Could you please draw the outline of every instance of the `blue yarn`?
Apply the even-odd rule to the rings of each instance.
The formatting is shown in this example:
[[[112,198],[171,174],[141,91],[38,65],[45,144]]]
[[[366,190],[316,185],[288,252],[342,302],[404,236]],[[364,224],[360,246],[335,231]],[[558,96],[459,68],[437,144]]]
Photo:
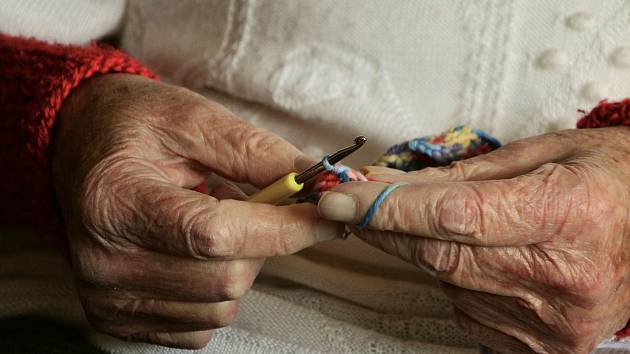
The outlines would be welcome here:
[[[357,229],[361,230],[367,226],[376,213],[380,206],[391,193],[395,190],[400,187],[409,184],[406,182],[397,182],[387,186],[387,187],[383,189],[373,202],[360,224],[356,225]]]
[[[328,160],[328,156],[324,156],[322,160],[322,164],[325,170],[330,172],[331,171],[335,168],[334,167]]]

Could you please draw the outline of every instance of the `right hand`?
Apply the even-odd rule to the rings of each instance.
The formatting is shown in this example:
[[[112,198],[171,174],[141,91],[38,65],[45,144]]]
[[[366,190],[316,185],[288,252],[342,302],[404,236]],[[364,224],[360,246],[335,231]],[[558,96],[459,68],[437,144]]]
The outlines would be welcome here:
[[[306,204],[282,206],[249,203],[237,200],[222,200],[190,190],[204,181],[211,172],[238,182],[247,182],[262,188],[296,168],[295,164],[302,156],[295,147],[278,137],[238,119],[224,108],[190,91],[132,75],[112,74],[88,80],[75,89],[63,106],[58,122],[53,163],[53,182],[66,224],[69,246],[77,281],[78,292],[88,319],[95,328],[119,338],[182,348],[201,348],[209,342],[212,329],[230,324],[237,311],[238,301],[250,288],[266,257],[290,254],[319,242],[341,236],[343,225],[319,219],[315,205]]]

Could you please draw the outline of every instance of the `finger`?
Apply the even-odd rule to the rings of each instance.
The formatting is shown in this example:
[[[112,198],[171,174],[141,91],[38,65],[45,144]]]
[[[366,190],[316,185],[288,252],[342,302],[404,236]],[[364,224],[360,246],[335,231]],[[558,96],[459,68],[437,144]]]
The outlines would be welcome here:
[[[86,299],[111,296],[126,296],[132,298],[145,298],[191,302],[216,302],[240,299],[248,292],[264,263],[264,259],[247,259],[228,261],[202,261],[147,252],[128,254],[116,252],[107,253],[97,250],[89,260],[82,260],[77,269],[78,280]],[[106,265],[98,264],[98,259],[105,259]],[[102,294],[105,292],[110,290],[111,294]]]
[[[536,264],[537,260],[528,258],[529,252],[520,248],[510,247],[480,247],[454,242],[423,238],[392,232],[361,230],[354,229],[353,233],[367,243],[420,268],[440,280],[463,288],[508,296],[521,291],[527,291],[531,278],[521,281],[528,272],[526,266]],[[505,288],[506,283],[511,285]]]
[[[123,337],[139,333],[164,332],[186,332],[208,330],[227,326],[232,323],[238,310],[238,301],[230,301],[214,303],[201,303],[169,301],[145,298],[121,297],[116,294],[104,294],[108,297],[98,296],[90,298],[88,303],[84,302],[86,315],[94,327],[102,331],[113,334],[119,337]]]
[[[521,305],[523,301],[512,297],[483,293],[460,288],[449,284],[442,284],[442,288],[447,296],[452,300],[455,307],[459,311],[480,324],[514,339],[536,352],[548,352],[549,348],[559,348],[559,343],[555,343],[555,331],[538,318],[538,314],[531,309]],[[492,347],[492,343],[483,343],[488,344]],[[566,352],[574,352],[570,350]]]
[[[392,168],[390,168],[382,166],[375,166],[371,165],[369,166],[365,166],[361,168],[361,172],[366,176],[371,175],[388,175],[386,176],[395,175],[403,175],[407,173],[404,171]]]
[[[444,182],[406,185],[395,190],[382,202],[367,225],[372,230],[392,231],[426,237],[487,246],[520,246],[544,241],[562,233],[578,233],[588,224],[597,222],[591,215],[610,212],[602,203],[589,205],[590,198],[588,187],[578,174],[560,165],[548,164],[529,174],[506,180],[466,182]],[[340,185],[323,195],[318,204],[318,211],[322,217],[355,225],[362,222],[375,199],[388,184],[378,182],[353,182]],[[583,206],[575,209],[576,204]]]
[[[483,354],[492,354],[496,353],[505,354],[527,354],[532,353],[532,350],[524,344],[512,337],[504,334],[490,327],[484,325],[476,321],[465,313],[457,308],[455,308],[454,310],[457,326],[465,333],[481,344],[495,351],[482,350]]]
[[[177,154],[191,160],[200,162],[222,176],[237,182],[247,182],[259,187],[267,186],[279,178],[296,169],[297,159],[303,157],[302,153],[294,146],[285,140],[270,132],[256,127],[249,123],[237,117],[224,107],[197,95],[191,95],[190,109],[184,111],[183,104],[177,107],[181,110],[174,115],[185,118],[173,123],[172,118],[166,122],[164,134],[167,146]]]
[[[319,242],[340,237],[343,232],[343,225],[322,219],[318,215],[315,206],[308,204],[277,206],[233,200],[219,200],[197,192],[177,187],[165,181],[138,178],[137,182],[129,182],[129,186],[124,186],[112,203],[110,213],[125,222],[125,230],[121,231],[132,245],[144,247],[164,253],[205,259],[214,258],[230,259],[243,258],[261,258],[294,253]],[[121,246],[129,248],[130,244]],[[101,229],[108,229],[106,225]]]
[[[247,195],[237,186],[232,183],[228,182],[224,182],[214,187],[209,194],[211,196],[219,200],[226,199],[243,200],[247,199]]]
[[[403,174],[393,174],[389,171],[377,169],[368,169],[366,177],[374,180],[386,182],[406,181],[410,183],[418,183],[434,181],[470,181],[504,179],[511,178],[525,174],[547,163],[562,161],[572,155],[576,149],[575,138],[568,137],[566,132],[555,132],[514,141],[494,151],[468,159],[453,162],[449,166],[428,168]]]
[[[183,349],[202,349],[209,343],[212,338],[213,331],[208,331],[185,332],[171,333],[140,333],[121,338],[122,339],[135,342],[141,342],[159,345],[167,347]]]

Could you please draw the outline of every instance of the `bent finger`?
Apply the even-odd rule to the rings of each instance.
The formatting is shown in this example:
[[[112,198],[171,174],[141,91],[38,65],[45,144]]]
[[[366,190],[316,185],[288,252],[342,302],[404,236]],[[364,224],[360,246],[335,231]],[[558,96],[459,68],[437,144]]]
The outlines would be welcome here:
[[[275,134],[257,127],[235,115],[222,105],[193,93],[188,92],[191,102],[187,110],[183,104],[179,107],[186,110],[178,112],[166,122],[163,135],[167,138],[167,144],[176,154],[200,163],[220,175],[234,181],[250,183],[257,187],[264,187],[290,172],[295,171],[303,154],[292,144]],[[178,118],[178,122],[172,122],[172,118]],[[180,129],[173,129],[174,124]]]
[[[507,335],[480,323],[456,307],[454,311],[456,322],[459,328],[465,333],[471,337],[480,344],[485,346],[481,353],[486,354],[523,353],[531,353],[531,349],[526,345],[511,336]]]
[[[91,306],[86,307],[86,314],[91,324],[96,328],[114,334],[119,337],[127,336],[139,333],[162,332],[186,332],[208,330],[227,326],[232,323],[238,310],[238,301],[230,301],[215,303],[201,303],[170,301],[146,298],[122,298],[114,296],[91,301]]]
[[[78,281],[82,288],[81,292],[86,299],[126,296],[130,298],[144,298],[175,301],[204,302],[216,302],[240,299],[248,292],[264,263],[264,259],[243,259],[228,261],[203,261],[146,252],[134,254],[93,254],[94,258],[107,260],[108,265],[92,264],[93,260],[82,260],[77,269]]]
[[[367,243],[416,266],[440,280],[463,288],[495,294],[509,295],[518,290],[528,288],[526,283],[521,284],[521,279],[513,274],[525,274],[522,250],[511,247],[480,247],[454,242],[423,238],[392,232],[361,230],[353,230],[355,235]],[[505,289],[504,283],[511,283],[509,289]]]
[[[474,291],[443,283],[442,288],[447,296],[453,301],[454,307],[470,318],[482,325],[514,338],[536,352],[548,352],[548,348],[562,348],[562,343],[554,343],[556,339],[561,340],[555,331],[554,325],[545,323],[539,316],[545,309],[528,306],[522,306],[523,300],[510,296],[504,296]],[[540,303],[542,307],[547,306],[543,300],[538,299],[530,302]],[[575,352],[566,348],[568,352]],[[533,294],[528,294],[531,298]]]

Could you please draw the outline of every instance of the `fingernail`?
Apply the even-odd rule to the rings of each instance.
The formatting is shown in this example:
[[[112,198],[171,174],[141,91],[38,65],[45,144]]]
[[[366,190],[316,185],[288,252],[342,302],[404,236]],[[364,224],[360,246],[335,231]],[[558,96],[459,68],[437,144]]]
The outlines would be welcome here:
[[[356,200],[351,196],[342,193],[334,192],[325,192],[318,203],[318,211],[320,216],[326,219],[348,223],[354,221],[356,213],[357,205]]]
[[[307,155],[300,155],[295,159],[294,166],[297,171],[301,172],[311,167],[316,164],[320,161],[320,159]]]
[[[344,233],[345,228],[343,224],[338,222],[327,220],[322,220],[316,225],[315,232],[315,237],[320,241],[326,241],[335,239],[342,238]]]

